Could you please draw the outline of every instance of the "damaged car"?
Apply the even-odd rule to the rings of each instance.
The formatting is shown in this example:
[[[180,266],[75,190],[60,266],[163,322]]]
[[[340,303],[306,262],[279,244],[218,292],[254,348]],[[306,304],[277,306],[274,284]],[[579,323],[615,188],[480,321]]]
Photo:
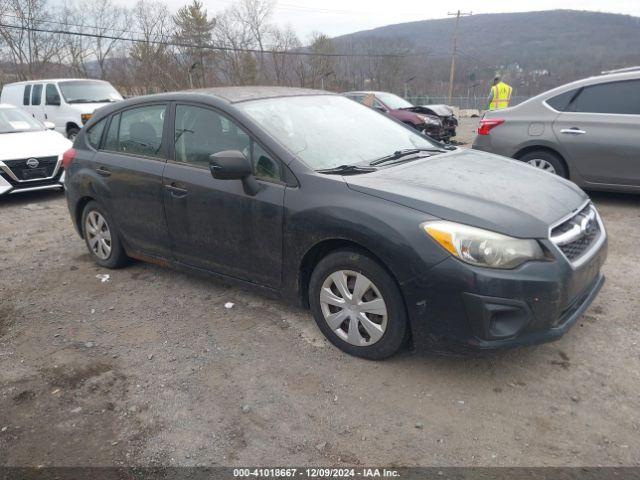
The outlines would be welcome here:
[[[394,94],[386,92],[368,91],[359,91],[355,92],[347,92],[343,94],[346,97],[382,112],[403,123],[425,134],[438,141],[447,141],[450,137],[448,131],[440,117],[428,109],[413,105],[406,100]]]

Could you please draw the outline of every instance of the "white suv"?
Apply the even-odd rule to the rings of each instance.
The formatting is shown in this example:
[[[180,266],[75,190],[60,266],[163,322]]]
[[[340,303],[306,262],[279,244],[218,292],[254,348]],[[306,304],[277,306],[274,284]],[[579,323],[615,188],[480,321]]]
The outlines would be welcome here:
[[[83,79],[50,79],[12,83],[4,86],[0,98],[0,102],[20,107],[30,113],[33,117],[42,122],[52,122],[55,126],[55,130],[73,140],[82,126],[89,120],[96,109],[106,104],[117,101],[122,100],[120,93],[108,82],[99,80]]]

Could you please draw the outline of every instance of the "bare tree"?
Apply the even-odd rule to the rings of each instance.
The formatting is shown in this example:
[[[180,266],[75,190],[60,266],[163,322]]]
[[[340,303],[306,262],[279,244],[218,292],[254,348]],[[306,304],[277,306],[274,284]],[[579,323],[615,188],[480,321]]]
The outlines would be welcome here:
[[[16,76],[20,79],[26,79],[35,78],[45,73],[50,63],[57,53],[61,43],[61,36],[43,32],[35,31],[35,29],[46,29],[51,26],[46,22],[52,20],[47,0],[2,0],[0,11],[0,18],[2,25],[11,25],[16,27],[0,26],[0,36],[6,45],[11,61],[14,66]]]
[[[271,62],[274,74],[274,81],[276,85],[289,85],[292,80],[291,74],[294,70],[296,58],[292,53],[302,47],[302,45],[296,34],[289,25],[283,29],[273,28],[271,34],[273,41],[271,57]]]
[[[264,77],[267,73],[265,67],[265,45],[269,38],[273,30],[270,23],[271,18],[275,4],[274,0],[241,0],[230,10],[232,18],[241,25],[249,32],[251,41],[250,45],[260,51],[259,56],[259,61],[260,71]]]
[[[130,51],[136,70],[136,89],[148,93],[168,90],[180,86],[174,75],[176,71],[169,47],[166,42],[172,38],[172,28],[171,17],[165,4],[156,1],[140,0],[135,5],[133,13],[137,30],[141,41],[134,43]]]
[[[104,79],[107,75],[107,68],[108,60],[119,41],[113,38],[103,38],[106,37],[119,37],[123,38],[127,35],[125,32],[130,24],[131,18],[129,10],[114,4],[111,0],[83,0],[81,4],[83,9],[86,14],[87,23],[91,26],[92,33],[99,35],[91,43],[90,51],[97,64],[99,77]]]

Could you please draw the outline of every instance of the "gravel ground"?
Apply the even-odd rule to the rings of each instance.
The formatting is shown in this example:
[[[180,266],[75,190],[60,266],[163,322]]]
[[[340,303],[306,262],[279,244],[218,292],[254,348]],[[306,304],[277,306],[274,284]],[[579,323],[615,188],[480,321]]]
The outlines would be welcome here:
[[[323,340],[308,312],[265,297],[201,277],[138,262],[118,271],[106,271],[93,264],[70,222],[63,194],[39,193],[1,199],[0,206],[0,465],[431,465],[534,466],[557,465],[640,465],[640,366],[637,286],[640,282],[639,252],[635,243],[640,236],[639,196],[593,194],[610,233],[610,256],[604,270],[608,280],[596,302],[568,334],[554,343],[479,357],[452,357],[406,352],[384,362],[371,362],[344,355]],[[475,121],[465,122],[464,129],[469,136]],[[110,274],[107,282],[96,276]]]

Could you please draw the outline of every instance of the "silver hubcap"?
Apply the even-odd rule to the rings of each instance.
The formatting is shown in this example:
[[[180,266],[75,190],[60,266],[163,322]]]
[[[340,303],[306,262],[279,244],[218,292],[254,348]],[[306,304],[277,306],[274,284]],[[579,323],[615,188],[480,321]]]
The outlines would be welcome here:
[[[320,294],[320,305],[325,320],[333,332],[343,340],[353,345],[360,346],[370,346],[381,339],[386,330],[388,318],[386,305],[384,300],[375,284],[361,273],[345,270],[341,270],[333,273],[324,280]]]
[[[88,244],[92,252],[100,259],[105,260],[109,258],[111,251],[112,244],[111,239],[111,234],[107,223],[103,216],[98,212],[94,210],[87,215],[85,223],[85,230]]]
[[[527,162],[527,163],[535,167],[548,172],[551,173],[556,174],[556,171],[552,164],[546,160],[542,159],[532,159]]]

